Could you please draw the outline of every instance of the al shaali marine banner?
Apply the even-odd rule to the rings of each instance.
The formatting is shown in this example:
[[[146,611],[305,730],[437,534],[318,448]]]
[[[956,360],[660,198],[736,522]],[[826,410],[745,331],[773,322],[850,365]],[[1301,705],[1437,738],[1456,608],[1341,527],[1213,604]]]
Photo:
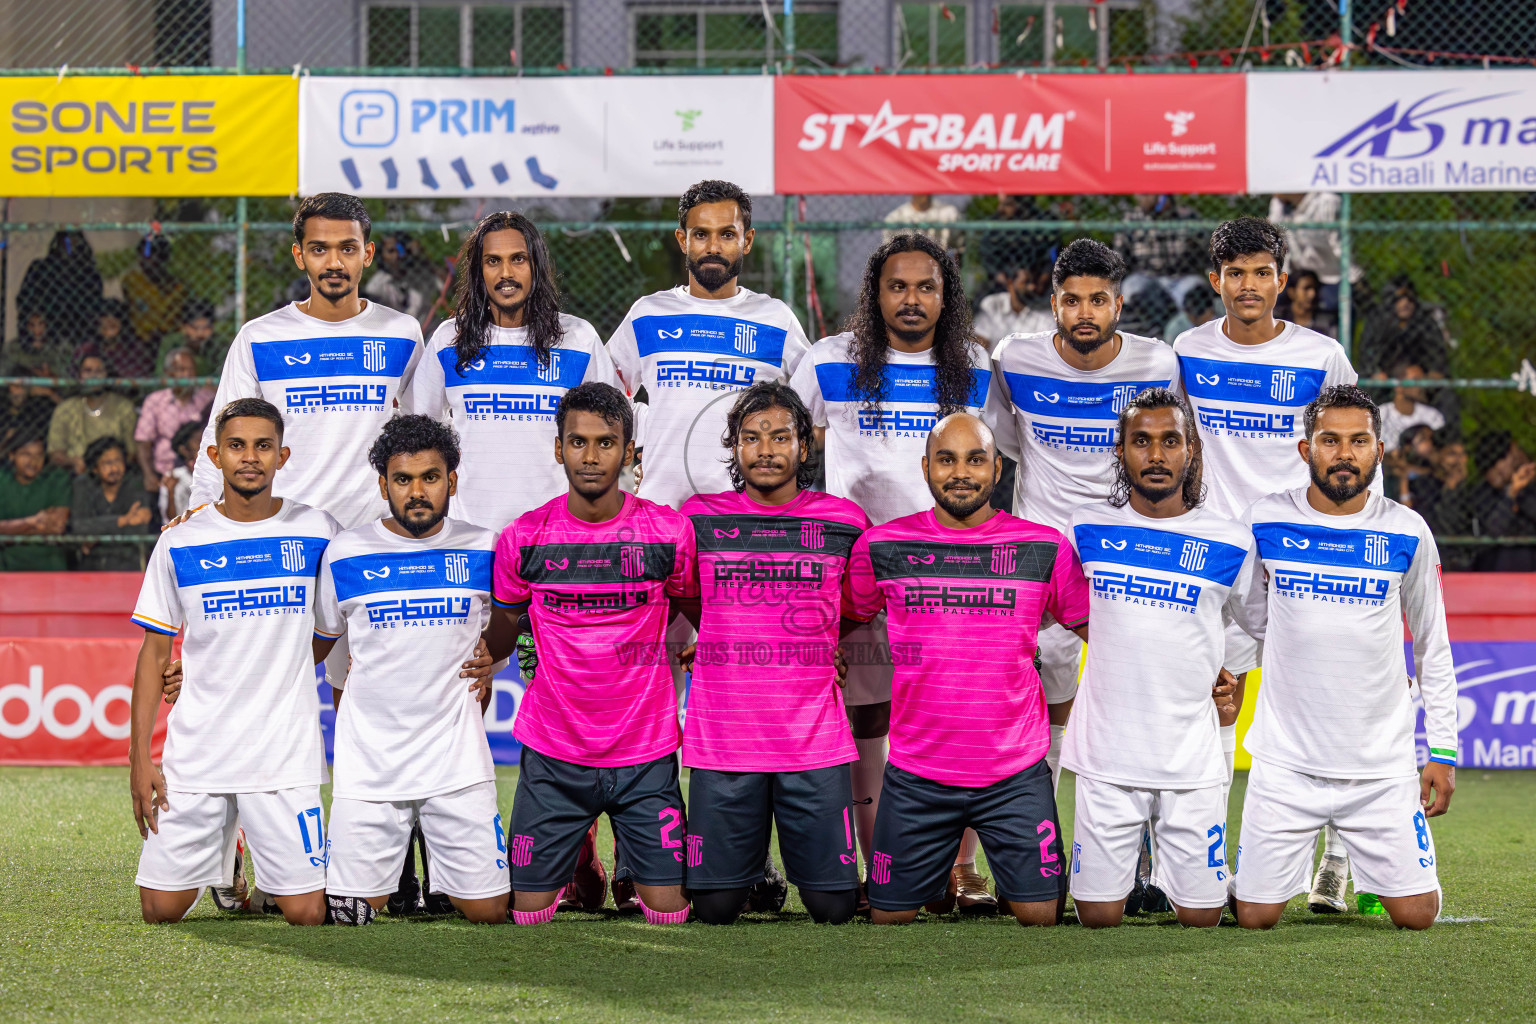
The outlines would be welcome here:
[[[1249,74],[1247,97],[1248,187],[1249,192],[1369,192],[1496,190],[1536,190],[1536,70],[1449,70],[1445,71],[1365,71]]]
[[[333,190],[378,197],[435,198],[463,196],[674,196],[702,178],[726,178],[759,195],[773,192],[773,82],[769,77],[707,77],[435,78],[307,78],[302,81],[300,108],[300,191],[305,194]]]
[[[289,195],[296,186],[298,145],[294,128],[299,84],[289,76],[69,76],[0,78],[5,157],[0,166],[0,194],[15,196],[186,196]]]

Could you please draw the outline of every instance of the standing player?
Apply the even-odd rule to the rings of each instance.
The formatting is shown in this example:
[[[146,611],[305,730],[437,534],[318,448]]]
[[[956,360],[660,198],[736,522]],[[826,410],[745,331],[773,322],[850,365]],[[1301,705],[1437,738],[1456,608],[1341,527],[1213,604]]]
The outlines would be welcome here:
[[[330,544],[320,571],[316,632],[317,652],[350,633],[353,665],[345,691],[337,691],[335,774],[330,824],[327,898],[335,921],[366,925],[397,889],[402,856],[408,851],[417,820],[432,852],[430,884],[474,923],[506,922],[510,887],[494,771],[477,691],[490,685],[486,678],[466,688],[460,671],[479,651],[481,632],[488,620],[495,536],[487,530],[446,517],[457,484],[458,446],[452,430],[423,415],[390,419],[369,453],[391,516],[342,533]]]
[[[1332,824],[1347,850],[1359,890],[1376,894],[1395,925],[1416,930],[1431,927],[1441,906],[1434,847],[1427,819],[1446,813],[1453,789],[1457,746],[1457,691],[1441,589],[1439,555],[1429,527],[1417,513],[1369,489],[1381,461],[1380,414],[1370,397],[1353,385],[1328,386],[1304,411],[1300,457],[1311,478],[1306,486],[1260,498],[1246,514],[1270,583],[1264,680],[1245,745],[1254,759],[1244,803],[1235,890],[1238,922],[1251,929],[1277,924],[1289,898],[1305,890],[1318,830]],[[1416,769],[1413,692],[1402,661],[1404,622],[1412,636],[1414,671],[1423,707],[1430,756],[1421,773]]]
[[[609,814],[621,860],[634,875],[641,910],[651,923],[681,923],[689,911],[684,889],[685,824],[676,753],[680,738],[664,643],[672,598],[685,597],[696,559],[692,527],[679,512],[620,490],[619,472],[633,454],[632,413],[623,392],[595,381],[567,391],[556,412],[555,459],[565,468],[570,492],[520,517],[501,534],[496,549],[491,655],[503,659],[511,647],[499,639],[517,634],[517,620],[526,610],[540,654],[539,666],[519,708],[513,735],[524,745],[508,840],[516,923],[537,924],[553,918],[560,891],[571,878],[579,848],[598,814]]]
[[[1145,389],[1177,387],[1179,365],[1172,349],[1157,340],[1117,331],[1124,300],[1119,287],[1126,273],[1124,259],[1100,242],[1081,238],[1064,247],[1053,268],[1051,306],[1056,322],[1055,331],[1008,336],[993,350],[992,361],[1010,414],[997,419],[999,449],[1019,462],[1013,506],[1021,518],[1065,531],[1073,509],[1109,498],[1116,477],[1115,420],[1131,398]],[[1077,690],[1082,644],[1077,636],[1055,623],[1040,631],[1040,674],[1051,720],[1051,747],[1047,760],[1056,779],[1063,735]]]
[[[522,514],[566,492],[565,476],[549,456],[549,431],[561,395],[587,380],[619,384],[604,343],[587,321],[562,313],[554,266],[542,235],[532,221],[520,213],[501,211],[485,217],[462,243],[457,262],[459,270],[454,318],[436,329],[410,384],[408,408],[458,426],[463,458],[455,500],[456,518],[497,533]]]
[[[1002,469],[990,431],[977,417],[957,413],[940,421],[931,433],[921,466],[937,507],[869,529],[856,544],[852,556],[853,611],[862,618],[886,610],[893,652],[902,652],[892,683],[891,749],[873,841],[869,893],[875,923],[903,923],[914,919],[919,908],[942,897],[965,829],[974,828],[985,843],[1001,900],[1022,925],[1052,925],[1059,922],[1067,889],[1051,774],[1044,760],[1050,739],[1045,704],[1034,662],[1037,628],[1046,613],[1087,639],[1088,589],[1072,546],[1061,533],[993,509],[989,501]]]
[[[727,468],[719,457],[718,442],[736,392],[761,380],[786,381],[810,346],[797,318],[784,301],[741,287],[739,277],[754,240],[751,198],[734,183],[708,179],[689,188],[679,200],[679,226],[675,234],[686,264],[689,284],[642,297],[635,302],[609,342],[609,352],[621,380],[632,395],[643,387],[648,395],[644,450],[639,453],[645,470],[637,492],[646,499],[678,509],[689,496],[720,492],[731,486]]]
[[[683,764],[691,769],[687,845],[687,882],[694,909],[708,924],[734,922],[754,886],[763,880],[771,829],[777,823],[780,857],[808,912],[818,922],[844,923],[855,914],[859,871],[853,833],[850,764],[856,757],[834,668],[848,555],[869,520],[853,501],[807,489],[816,472],[812,418],[793,389],[781,383],[762,382],[742,392],[730,411],[725,438],[734,490],[689,498],[681,511],[692,520],[697,542],[698,639],[683,739]]]
[[[1119,925],[1135,883],[1143,829],[1152,826],[1157,888],[1166,893],[1182,925],[1208,927],[1219,924],[1227,896],[1226,819],[1228,774],[1219,731],[1223,710],[1235,721],[1236,706],[1212,702],[1214,680],[1229,694],[1236,682],[1222,667],[1224,620],[1236,620],[1245,631],[1262,637],[1265,594],[1251,535],[1244,526],[1201,507],[1201,453],[1187,405],[1167,388],[1149,388],[1132,399],[1119,414],[1116,477],[1110,499],[1082,506],[1072,514],[1069,533],[1091,585],[1093,635],[1077,703],[1067,727],[1061,763],[1077,775],[1071,889],[1080,922],[1089,928]]]
[[[321,924],[325,918],[326,847],[319,787],[325,780],[323,749],[315,709],[313,632],[315,579],[322,555],[339,528],[328,514],[273,495],[274,476],[289,460],[280,412],[262,399],[245,398],[223,406],[212,424],[217,442],[206,454],[223,479],[223,500],[162,538],[152,554],[132,619],[146,631],[135,674],[131,713],[130,780],[135,820],[145,839],[137,876],[145,922],[179,921],[194,907],[203,886],[229,886],[238,815],[263,887],[292,924]],[[150,740],[173,639],[184,626],[184,692],[170,716],[161,770],[151,761]]]
[[[1208,497],[1212,512],[1238,520],[1259,497],[1305,484],[1304,467],[1294,457],[1294,447],[1301,438],[1301,411],[1328,386],[1358,380],[1342,347],[1333,338],[1274,317],[1275,306],[1288,278],[1282,270],[1288,249],[1282,232],[1266,220],[1244,217],[1223,223],[1211,236],[1209,281],[1220,292],[1227,314],[1183,333],[1174,343],[1183,386],[1194,412],[1206,462]],[[1343,847],[1330,827],[1310,904],[1316,912],[1343,911],[1348,866]],[[1228,626],[1225,666],[1239,678],[1239,706],[1246,673],[1259,666],[1260,646],[1235,626]],[[1224,746],[1235,751],[1235,727],[1224,731]]]
[[[879,246],[869,257],[855,311],[846,332],[818,341],[791,381],[824,435],[828,492],[853,500],[879,525],[926,508],[926,486],[921,475],[923,445],[937,420],[961,410],[976,414],[1000,407],[986,350],[973,340],[968,306],[954,258],[925,234],[902,234]],[[889,649],[883,615],[850,634],[843,648],[850,653],[845,699],[859,758],[852,772],[859,844],[867,860],[879,803],[890,714],[892,665],[884,655]],[[996,903],[975,867],[976,836],[966,835],[945,901],[957,901],[964,910],[995,911]]]

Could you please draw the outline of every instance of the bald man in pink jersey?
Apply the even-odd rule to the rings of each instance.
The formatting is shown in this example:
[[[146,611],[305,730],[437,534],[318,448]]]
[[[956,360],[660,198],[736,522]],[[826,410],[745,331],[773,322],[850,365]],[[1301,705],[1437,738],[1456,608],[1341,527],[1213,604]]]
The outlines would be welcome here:
[[[936,507],[874,527],[853,547],[850,574],[854,614],[866,619],[886,610],[894,665],[889,759],[872,844],[869,898],[875,924],[905,923],[943,894],[965,828],[975,828],[987,850],[999,897],[1022,925],[1058,924],[1066,896],[1066,864],[1049,768],[1044,759],[1050,742],[1049,721],[1035,659],[1038,631],[1046,615],[1086,639],[1089,593],[1075,549],[1059,531],[992,509],[989,498],[1002,469],[990,430],[976,417],[959,412],[938,422],[929,437],[922,468]]]

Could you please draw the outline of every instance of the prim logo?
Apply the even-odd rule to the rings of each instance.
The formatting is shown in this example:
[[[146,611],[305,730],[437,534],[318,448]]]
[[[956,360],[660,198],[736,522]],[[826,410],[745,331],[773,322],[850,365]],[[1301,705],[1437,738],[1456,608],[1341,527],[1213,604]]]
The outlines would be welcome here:
[[[445,580],[451,584],[461,585],[469,582],[469,559],[467,553],[446,553],[445,558]]]
[[[305,568],[305,556],[302,542],[294,540],[283,540],[281,544],[281,565],[284,570],[290,572],[302,572]]]
[[[907,555],[907,559],[910,564],[932,565],[935,560],[935,555],[928,554],[923,556]]]
[[[1385,565],[1389,558],[1389,539],[1386,535],[1373,533],[1366,536],[1364,556],[1367,563],[1376,566]]]
[[[736,351],[744,355],[750,355],[755,353],[757,325],[742,323],[737,323],[734,328],[734,335],[733,346]]]
[[[1293,400],[1296,371],[1292,370],[1277,369],[1272,372],[1270,391],[1270,397],[1277,402],[1287,402]]]
[[[640,545],[624,545],[620,547],[621,565],[621,575],[628,578],[638,578],[643,576],[645,567],[644,548]]]
[[[558,380],[560,374],[559,363],[560,352],[552,351],[548,353],[548,363],[539,365],[537,375],[540,380],[551,382]]]
[[[812,549],[819,549],[824,547],[824,525],[820,523],[808,522],[802,522],[800,528],[800,543],[803,548]]]
[[[1113,389],[1112,400],[1112,410],[1117,416],[1138,393],[1138,387],[1134,385],[1118,385]]]
[[[715,539],[734,539],[739,537],[740,528],[733,528],[729,530],[714,528],[713,532]]]
[[[371,372],[382,372],[386,365],[386,344],[380,340],[365,340],[362,345],[363,351],[363,365],[365,370]]]
[[[556,561],[545,559],[545,566],[547,571],[561,571],[568,568],[569,557]]]
[[[991,572],[996,575],[1010,575],[1017,569],[1017,550],[1014,544],[1000,544],[992,546],[991,555]]]
[[[1209,546],[1206,542],[1195,540],[1186,540],[1182,549],[1179,562],[1180,567],[1189,572],[1198,572],[1204,568]]]
[[[227,567],[228,561],[227,556],[222,556],[216,560],[200,560],[200,564],[203,569],[221,569]]]

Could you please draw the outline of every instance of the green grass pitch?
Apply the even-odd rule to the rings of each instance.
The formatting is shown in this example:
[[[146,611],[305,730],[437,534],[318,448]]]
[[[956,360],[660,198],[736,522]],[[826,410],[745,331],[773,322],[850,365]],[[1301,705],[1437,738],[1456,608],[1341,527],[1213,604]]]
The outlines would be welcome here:
[[[1181,930],[1168,916],[1134,919],[1116,932],[1090,933],[1074,925],[1031,931],[1001,919],[924,918],[906,928],[814,927],[792,897],[785,920],[750,916],[737,926],[652,928],[637,920],[563,914],[543,928],[476,927],[457,920],[383,919],[367,929],[289,928],[280,919],[218,915],[205,899],[183,925],[151,927],[140,923],[133,875],[140,843],[130,823],[125,769],[0,769],[0,1021],[384,1021],[757,1021],[1235,1021],[1247,1023],[1316,1020],[1503,1024],[1536,1019],[1536,772],[1462,772],[1450,815],[1434,822],[1448,917],[1425,934],[1398,933],[1380,918],[1314,918],[1297,900],[1279,928],[1268,934]],[[510,808],[515,772],[502,772],[502,809]],[[1230,809],[1235,837],[1244,778],[1240,773]],[[1064,817],[1070,825],[1071,777],[1059,793]]]

